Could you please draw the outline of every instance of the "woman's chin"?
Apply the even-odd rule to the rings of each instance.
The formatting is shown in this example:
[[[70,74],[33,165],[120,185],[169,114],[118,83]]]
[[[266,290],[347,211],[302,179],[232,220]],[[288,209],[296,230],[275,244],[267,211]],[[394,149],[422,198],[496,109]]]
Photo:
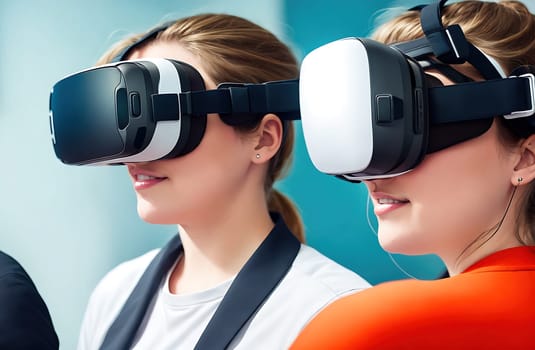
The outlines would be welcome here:
[[[141,219],[146,222],[152,224],[168,224],[169,218],[155,208],[150,208],[138,206],[138,214]]]
[[[406,235],[404,235],[399,231],[395,233],[389,231],[389,234],[379,231],[378,236],[380,246],[386,251],[390,253],[396,254],[413,255],[417,255],[426,254],[425,252],[421,252],[415,244],[417,241],[413,239]]]
[[[168,225],[174,225],[179,224],[184,221],[189,216],[184,212],[175,210],[171,210],[163,208],[158,208],[154,206],[140,205],[138,204],[137,210],[140,218],[144,221],[151,224]]]

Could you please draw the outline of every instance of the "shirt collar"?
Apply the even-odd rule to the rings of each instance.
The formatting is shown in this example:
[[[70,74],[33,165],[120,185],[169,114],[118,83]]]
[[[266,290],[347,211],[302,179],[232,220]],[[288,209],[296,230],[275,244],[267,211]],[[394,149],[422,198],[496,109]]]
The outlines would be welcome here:
[[[535,270],[535,246],[517,246],[519,247],[508,248],[491,254],[480,260],[465,270],[464,272],[478,272],[504,270]]]

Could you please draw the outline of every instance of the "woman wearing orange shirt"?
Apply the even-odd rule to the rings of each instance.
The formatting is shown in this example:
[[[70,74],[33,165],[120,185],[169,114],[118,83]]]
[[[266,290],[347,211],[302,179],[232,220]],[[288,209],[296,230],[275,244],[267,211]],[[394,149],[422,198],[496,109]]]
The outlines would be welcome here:
[[[365,180],[378,222],[378,236],[381,246],[389,252],[407,254],[436,254],[443,260],[451,277],[433,281],[412,280],[388,282],[364,291],[342,298],[325,309],[311,321],[294,343],[293,349],[534,349],[535,288],[535,122],[532,127],[514,128],[502,117],[494,117],[489,128],[480,135],[426,155],[422,162],[411,171],[393,177]],[[441,10],[443,27],[459,24],[467,40],[495,60],[507,75],[520,65],[535,65],[535,19],[523,3],[512,1],[488,2],[478,1],[464,1],[446,6]],[[423,36],[420,20],[420,8],[408,11],[380,27],[373,36],[375,40],[388,44],[410,41]],[[444,74],[447,70],[425,69],[425,73],[437,77],[444,86],[458,83],[459,73],[475,81],[485,80],[470,63],[448,65],[449,72],[455,68],[456,74]],[[431,145],[436,140],[431,132],[429,140]]]

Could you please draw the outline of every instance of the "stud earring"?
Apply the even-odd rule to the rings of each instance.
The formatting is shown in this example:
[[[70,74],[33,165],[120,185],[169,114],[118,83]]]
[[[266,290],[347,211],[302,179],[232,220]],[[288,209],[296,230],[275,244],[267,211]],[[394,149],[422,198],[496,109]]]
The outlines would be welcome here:
[[[256,155],[256,159],[260,159],[261,155],[257,153]]]
[[[522,183],[523,179],[523,177],[519,177],[518,176],[517,181],[518,184]]]

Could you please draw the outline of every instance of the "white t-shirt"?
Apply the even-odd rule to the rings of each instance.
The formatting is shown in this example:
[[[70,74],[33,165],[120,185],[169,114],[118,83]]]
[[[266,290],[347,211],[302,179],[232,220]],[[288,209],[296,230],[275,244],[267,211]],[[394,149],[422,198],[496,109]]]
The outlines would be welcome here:
[[[317,312],[339,297],[369,287],[369,283],[355,273],[345,268],[308,246],[301,245],[299,252],[287,274],[257,312],[235,337],[229,347],[231,349],[287,349],[301,330]],[[170,272],[159,290],[157,297],[153,303],[150,316],[143,325],[134,344],[134,349],[193,349],[199,338],[231,284],[230,280],[208,290],[186,295],[175,295],[170,293],[168,285]],[[78,350],[98,349],[115,318],[146,268],[158,251],[154,250],[142,256],[122,264],[111,271],[101,280],[93,292],[87,308],[81,330],[78,346]]]

